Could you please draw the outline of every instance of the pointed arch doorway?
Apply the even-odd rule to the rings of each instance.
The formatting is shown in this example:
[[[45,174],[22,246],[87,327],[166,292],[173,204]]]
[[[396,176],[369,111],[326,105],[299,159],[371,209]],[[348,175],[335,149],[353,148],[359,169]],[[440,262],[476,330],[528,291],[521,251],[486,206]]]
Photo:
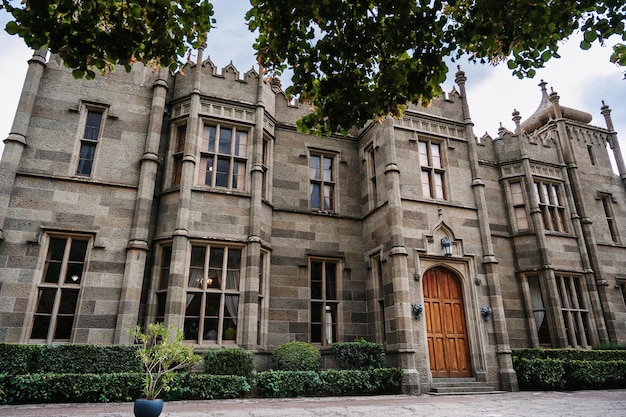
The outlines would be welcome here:
[[[433,377],[447,377],[455,378],[472,376],[469,351],[469,347],[464,308],[462,288],[459,280],[452,272],[440,267],[427,270],[423,277],[424,306],[431,373]]]

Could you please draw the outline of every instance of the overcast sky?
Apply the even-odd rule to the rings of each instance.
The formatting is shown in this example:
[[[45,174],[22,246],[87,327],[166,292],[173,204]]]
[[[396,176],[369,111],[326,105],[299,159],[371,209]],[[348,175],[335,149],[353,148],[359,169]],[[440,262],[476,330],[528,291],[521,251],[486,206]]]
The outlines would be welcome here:
[[[535,78],[521,80],[511,75],[505,64],[496,67],[459,62],[468,79],[466,85],[471,116],[475,126],[475,134],[480,137],[487,133],[496,138],[500,123],[510,130],[514,130],[511,113],[517,108],[524,120],[533,113],[539,104],[541,96],[538,85],[542,78],[548,83],[548,91],[552,88],[560,95],[562,105],[588,112],[593,116],[592,125],[606,127],[600,109],[603,100],[611,107],[613,121],[620,140],[622,151],[626,153],[626,82],[623,78],[623,69],[610,63],[609,58],[612,48],[596,45],[589,51],[580,50],[577,40],[572,39],[559,50],[562,58],[550,61],[545,69],[539,69]],[[255,36],[248,31],[245,22],[245,13],[250,6],[247,0],[215,0],[215,15],[217,26],[209,35],[207,53],[219,69],[232,62],[242,74],[256,65],[252,45]],[[27,60],[33,55],[18,37],[10,36],[1,29],[0,34],[0,140],[5,139],[10,131],[27,68]],[[454,84],[455,66],[444,84],[444,91],[450,92]],[[9,15],[3,9],[0,13],[0,28],[4,28]]]

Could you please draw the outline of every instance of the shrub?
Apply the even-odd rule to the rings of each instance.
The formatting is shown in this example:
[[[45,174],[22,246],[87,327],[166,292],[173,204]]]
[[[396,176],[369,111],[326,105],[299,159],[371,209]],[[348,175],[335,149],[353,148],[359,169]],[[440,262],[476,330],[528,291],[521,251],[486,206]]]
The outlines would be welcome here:
[[[211,349],[205,352],[204,357],[204,370],[206,374],[217,375],[235,375],[242,376],[248,379],[252,377],[254,369],[254,353],[240,348],[222,348],[218,349]]]
[[[626,361],[571,361],[566,364],[566,377],[568,389],[597,389],[622,388],[626,387]]]
[[[244,376],[228,375],[214,375],[195,373],[177,373],[172,383],[172,387],[169,392],[164,393],[163,398],[168,401],[181,400],[201,400],[242,398],[252,388]]]
[[[331,396],[399,393],[401,390],[403,371],[399,368],[378,368],[367,370],[325,370],[319,373],[322,381],[321,391],[323,395]]]
[[[144,375],[140,373],[85,374],[58,374],[45,373],[41,374],[9,375],[0,376],[0,390],[3,394],[0,398],[3,404],[48,403],[73,402],[106,402],[113,401],[117,402],[128,401],[138,397],[141,392],[144,379]]]
[[[384,367],[384,349],[382,344],[370,342],[361,339],[353,342],[336,342],[332,344],[331,349],[335,360],[335,364],[341,369],[357,369],[362,370],[380,368]]]
[[[4,373],[14,375],[21,374],[25,374],[36,371],[42,345],[11,344],[9,343],[0,343],[0,369]]]
[[[566,385],[565,374],[565,362],[562,360],[557,360],[549,358],[545,359],[532,359],[520,358],[514,357],[513,362],[514,368],[517,374],[518,382],[520,389],[524,389],[553,390],[564,389]]]
[[[321,367],[321,354],[318,349],[309,343],[293,341],[285,343],[274,350],[272,354],[276,370],[295,371],[318,371]]]
[[[45,345],[41,347],[37,368],[37,373],[65,373],[84,374],[91,373],[98,374],[132,372],[143,372],[143,366],[137,355],[137,347],[130,345],[107,345],[66,344],[62,345]]]
[[[322,382],[317,372],[313,371],[265,371],[257,374],[257,395],[264,397],[277,398],[288,397],[313,396],[317,394],[322,386]]]

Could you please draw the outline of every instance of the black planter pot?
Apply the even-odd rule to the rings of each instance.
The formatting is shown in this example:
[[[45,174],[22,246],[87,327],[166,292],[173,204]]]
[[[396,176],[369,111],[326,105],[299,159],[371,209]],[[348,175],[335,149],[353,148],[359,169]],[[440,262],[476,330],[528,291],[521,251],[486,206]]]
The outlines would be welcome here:
[[[157,417],[161,414],[163,407],[163,399],[136,399],[134,405],[134,413],[135,417]]]

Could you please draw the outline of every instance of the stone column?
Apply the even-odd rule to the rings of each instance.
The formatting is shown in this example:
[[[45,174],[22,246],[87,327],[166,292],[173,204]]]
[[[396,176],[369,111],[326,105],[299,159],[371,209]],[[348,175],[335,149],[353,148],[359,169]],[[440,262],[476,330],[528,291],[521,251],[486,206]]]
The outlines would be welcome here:
[[[239,315],[242,319],[243,329],[241,333],[242,337],[238,345],[245,349],[252,350],[257,350],[259,285],[261,249],[261,219],[263,178],[264,174],[262,161],[263,143],[263,122],[265,110],[265,105],[263,99],[263,90],[264,86],[263,75],[263,68],[260,67],[257,89],[257,97],[255,117],[255,127],[253,133],[253,149],[250,186],[251,200],[250,204],[249,225],[250,230],[248,238],[246,258],[246,277],[242,280],[243,286],[241,290],[243,301],[243,310]]]
[[[29,125],[36,97],[38,93],[41,78],[46,67],[46,60],[47,50],[41,49],[33,53],[32,57],[28,62],[28,68],[17,110],[10,133],[4,141],[5,146],[0,163],[0,241],[4,239],[4,224],[11,195],[12,190],[23,151],[26,146]]]
[[[387,217],[390,230],[390,248],[388,253],[390,274],[388,279],[384,286],[385,305],[387,325],[387,348],[397,350],[399,361],[398,365],[404,370],[403,383],[403,392],[410,394],[419,394],[419,376],[417,372],[416,353],[413,337],[413,325],[412,321],[408,266],[407,262],[408,254],[404,243],[403,220],[400,187],[400,172],[396,158],[394,127],[393,119],[389,116],[383,121],[383,143],[386,158],[385,167],[386,190],[388,205]],[[391,304],[387,304],[387,300],[391,300]]]
[[[576,208],[578,215],[572,220],[579,240],[579,248],[584,267],[585,282],[591,305],[589,309],[593,311],[592,318],[596,326],[590,326],[591,330],[595,329],[597,334],[591,331],[589,344],[608,343],[609,339],[603,314],[600,298],[606,299],[605,288],[601,285],[602,277],[598,275],[601,271],[595,238],[593,231],[592,222],[586,214],[583,195],[584,191],[581,185],[579,172],[572,147],[567,131],[559,102],[560,98],[556,92],[552,92],[549,96],[555,114],[559,148],[565,165],[571,191],[572,206]]]
[[[611,116],[611,108],[602,101],[601,114],[605,117],[605,122],[610,133],[609,142],[610,147],[613,151],[614,156],[620,177],[625,187],[626,187],[626,166],[620,147],[619,141],[617,137],[617,133],[614,131],[614,127]]]
[[[144,154],[140,163],[140,173],[131,234],[127,249],[123,281],[118,311],[114,342],[120,344],[133,342],[127,330],[137,325],[141,299],[143,280],[145,275],[147,255],[149,248],[149,230],[154,200],[154,195],[159,158],[159,146],[161,135],[168,87],[167,80],[169,74],[167,69],[161,69],[159,76],[153,87],[152,103]]]
[[[501,388],[510,391],[518,391],[517,378],[512,366],[511,349],[509,344],[508,333],[500,283],[497,271],[497,261],[494,252],[489,221],[488,207],[486,201],[484,189],[485,185],[479,174],[479,166],[475,138],[466,95],[465,83],[467,79],[464,72],[459,69],[456,75],[456,82],[460,89],[460,94],[464,114],[465,134],[468,145],[468,153],[472,178],[472,188],[477,209],[478,220],[481,240],[482,262],[488,286],[490,305],[492,309],[492,320],[496,345],[496,350]]]
[[[184,329],[184,316],[186,307],[185,280],[188,264],[187,255],[189,248],[189,228],[191,204],[191,190],[194,184],[194,177],[196,162],[196,156],[199,139],[199,113],[201,109],[200,92],[203,48],[199,48],[194,72],[190,75],[194,77],[192,91],[190,97],[190,108],[186,128],[186,136],[179,189],[179,197],[176,220],[176,224],[173,236],[168,293],[165,309],[165,325],[172,325],[177,328]]]

